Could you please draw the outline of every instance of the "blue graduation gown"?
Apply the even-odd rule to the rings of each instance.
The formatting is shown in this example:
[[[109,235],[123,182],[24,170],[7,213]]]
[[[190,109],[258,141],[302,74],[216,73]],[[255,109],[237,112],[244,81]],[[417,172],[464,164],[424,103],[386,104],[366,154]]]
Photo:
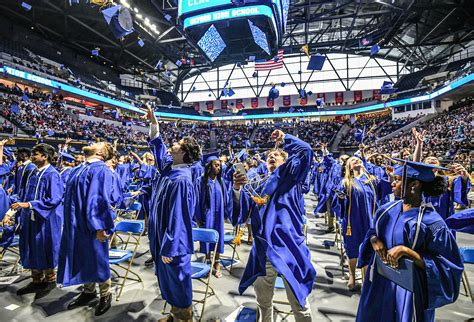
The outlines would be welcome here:
[[[239,290],[241,294],[260,276],[266,276],[265,264],[267,257],[278,273],[282,275],[289,284],[299,303],[303,307],[306,299],[312,289],[316,274],[310,258],[310,252],[306,245],[302,227],[304,215],[300,206],[301,187],[306,178],[313,155],[311,148],[308,144],[291,135],[285,134],[284,147],[289,156],[288,160],[269,176],[267,184],[256,187],[262,193],[271,181],[276,188],[271,193],[269,201],[255,211],[252,215],[252,231],[255,236],[249,259],[240,283]],[[234,215],[242,216],[242,202],[249,202],[256,207],[255,203],[243,191],[239,202],[234,202]]]
[[[345,250],[349,259],[357,258],[359,254],[359,246],[364,240],[366,234],[372,223],[372,217],[377,209],[377,205],[374,199],[376,196],[376,190],[377,182],[373,182],[370,184],[366,175],[364,174],[358,179],[354,177],[354,185],[350,191],[348,191],[342,186],[340,190],[346,193],[346,197],[343,201],[341,206],[342,224],[342,228]],[[350,214],[351,235],[347,235],[347,229],[349,222],[349,214]],[[349,193],[351,198],[349,201]]]
[[[90,163],[84,163],[72,170],[64,196],[64,226],[60,249],[58,272],[58,283],[67,286],[95,282],[104,282],[110,278],[109,258],[108,253],[109,249],[107,241],[103,243],[96,239],[96,231],[105,230],[110,234],[114,227],[114,221],[116,214],[112,208],[113,182],[113,174],[103,161],[97,161]]]
[[[0,185],[0,221],[4,219],[5,214],[8,210],[10,205],[10,201],[8,196],[2,185]],[[5,178],[5,176],[9,175],[10,174],[10,170],[8,166],[4,164],[0,164],[0,177]]]
[[[20,213],[20,239],[19,243],[21,263],[24,268],[41,270],[55,268],[58,262],[58,257],[61,235],[62,220],[63,214],[60,205],[63,197],[64,187],[60,175],[54,167],[50,165],[46,168],[38,172],[37,170],[30,176],[26,186],[23,201],[31,204],[32,209],[22,209]]]
[[[427,207],[423,216],[418,238],[414,250],[422,256],[425,264],[425,271],[417,267],[414,278],[415,292],[410,292],[399,286],[377,273],[375,255],[369,239],[376,234],[384,242],[388,250],[399,245],[404,245],[411,248],[415,238],[419,208],[414,208],[402,213],[402,202],[393,201],[380,208],[375,218],[378,223],[378,234],[372,228],[367,234],[367,238],[361,246],[361,251],[358,264],[361,267],[370,264],[367,271],[358,308],[357,321],[382,321],[386,322],[397,321],[413,321],[416,315],[416,321],[434,321],[435,309],[455,301],[458,297],[463,265],[455,238],[439,214],[433,208]],[[382,216],[383,212],[395,203],[397,203]]]
[[[392,189],[390,181],[387,173],[385,167],[377,166],[365,160],[364,157],[363,162],[365,167],[368,173],[373,175],[378,179],[380,183],[377,187],[377,202],[379,206],[384,204],[390,201],[390,194],[392,194]]]
[[[116,170],[117,173],[119,174],[121,183],[122,183],[122,190],[124,191],[127,189],[129,181],[130,181],[130,165],[129,163],[126,163],[122,164],[118,164]]]
[[[59,171],[61,178],[63,183],[64,189],[65,190],[67,182],[68,182],[69,176],[73,168],[69,167],[68,168],[64,168]]]
[[[138,176],[140,180],[139,187],[140,189],[145,186],[149,184],[154,177],[156,171],[155,167],[150,165],[142,164],[139,171]],[[139,200],[142,205],[142,207],[139,214],[138,219],[144,219],[149,213],[150,207],[150,197],[147,193],[139,194]]]
[[[24,165],[18,169],[15,175],[15,188],[13,192],[13,194],[17,195],[18,199],[18,200],[22,200],[24,191],[25,190],[27,181],[30,176],[36,168],[36,166],[32,163],[30,162],[26,165]]]
[[[216,230],[219,234],[219,238],[217,252],[221,254],[224,253],[224,223],[226,216],[230,211],[225,211],[232,203],[228,191],[224,182],[220,183],[217,179],[214,181],[209,179],[204,183],[204,177],[200,177],[198,185],[198,193],[196,212],[195,211],[196,220],[200,223],[202,227]],[[212,250],[214,250],[215,244],[201,243],[200,248],[201,253],[207,254]],[[209,207],[206,203],[206,192],[209,188]]]
[[[149,234],[153,234],[149,241],[154,244],[150,247],[155,263],[155,272],[158,278],[162,297],[171,305],[182,308],[192,306],[191,255],[194,251],[192,232],[192,218],[195,211],[196,201],[195,187],[193,183],[191,167],[183,166],[172,169],[173,160],[160,136],[150,141],[150,146],[154,153],[156,165],[160,175],[153,186],[150,217],[149,222]],[[172,263],[168,264],[163,263],[161,256],[173,257]]]
[[[431,203],[435,209],[440,215],[445,220],[455,213],[454,204],[455,202],[463,206],[468,206],[467,195],[469,191],[471,186],[469,181],[466,177],[465,179],[460,176],[455,178],[451,184],[451,187],[445,191],[442,195],[434,197],[429,197],[425,198],[425,203]],[[448,180],[448,177],[444,177],[445,180]]]

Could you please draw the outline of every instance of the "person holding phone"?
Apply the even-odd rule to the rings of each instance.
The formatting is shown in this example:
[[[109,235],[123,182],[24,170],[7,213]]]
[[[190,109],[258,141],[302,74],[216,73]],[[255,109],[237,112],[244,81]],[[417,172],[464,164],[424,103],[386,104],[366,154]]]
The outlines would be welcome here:
[[[254,285],[260,317],[264,321],[271,321],[273,317],[273,295],[275,282],[278,275],[282,276],[290,305],[297,321],[311,321],[311,310],[307,299],[313,287],[316,272],[311,262],[310,252],[305,243],[305,238],[303,232],[303,219],[305,214],[299,205],[302,194],[302,188],[307,176],[313,156],[313,152],[310,145],[291,135],[284,133],[280,130],[275,130],[270,137],[283,148],[275,148],[267,152],[266,163],[269,175],[264,180],[254,181],[248,184],[247,176],[243,173],[238,172],[234,173],[233,196],[233,211],[235,216],[245,220],[246,213],[242,213],[243,204],[250,203],[256,210],[252,215],[251,225],[255,237],[247,265],[240,283],[239,290],[241,294],[250,286]]]
[[[436,308],[455,302],[458,296],[463,268],[463,263],[455,238],[442,218],[431,205],[423,203],[423,196],[438,196],[446,190],[446,183],[443,178],[435,175],[433,171],[437,166],[404,160],[404,165],[396,166],[394,173],[393,191],[398,200],[386,204],[378,210],[374,219],[374,226],[367,232],[366,237],[360,248],[358,267],[369,265],[365,278],[357,314],[357,321],[434,321]],[[379,257],[387,265],[397,268],[401,258],[406,257],[414,262],[414,292],[409,291],[381,275],[377,272],[375,256]]]

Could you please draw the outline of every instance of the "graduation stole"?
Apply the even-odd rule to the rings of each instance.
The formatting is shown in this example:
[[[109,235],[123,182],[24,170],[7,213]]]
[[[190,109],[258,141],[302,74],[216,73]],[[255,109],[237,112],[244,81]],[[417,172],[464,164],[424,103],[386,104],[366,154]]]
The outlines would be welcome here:
[[[348,215],[348,222],[346,230],[346,236],[350,236],[352,235],[351,224],[351,220],[350,216],[351,216],[352,196],[352,189],[353,185],[351,183],[349,186],[349,192],[348,196],[349,200]],[[371,181],[369,177],[368,180],[363,182],[361,181],[364,184],[369,184],[373,192],[374,196],[372,213],[371,215],[373,220],[375,214],[376,202],[376,193],[374,185],[372,183],[372,179]]]
[[[244,190],[256,204],[260,207],[264,206],[270,199],[270,196],[276,191],[278,183],[278,177],[275,175],[269,174],[271,175],[266,176],[261,179],[251,183],[245,185]],[[261,189],[259,188],[264,187]]]

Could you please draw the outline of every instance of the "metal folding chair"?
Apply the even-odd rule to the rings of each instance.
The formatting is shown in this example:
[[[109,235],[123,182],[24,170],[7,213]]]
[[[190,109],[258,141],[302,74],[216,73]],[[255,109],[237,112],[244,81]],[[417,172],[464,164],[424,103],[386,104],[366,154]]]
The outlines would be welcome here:
[[[135,201],[135,202],[125,209],[119,209],[117,210],[118,214],[118,217],[125,217],[132,220],[136,220],[137,219],[139,214],[142,207],[142,205],[139,201]]]
[[[116,249],[112,250],[115,254],[121,257],[109,258],[110,269],[117,275],[117,278],[122,279],[118,296],[115,298],[118,302],[124,287],[127,280],[131,280],[139,282],[142,282],[141,276],[131,270],[131,266],[135,257],[142,236],[144,231],[144,222],[136,220],[125,220],[117,223],[115,227],[114,237],[120,234],[127,236],[120,239],[124,241],[120,249]],[[120,275],[117,270],[112,267],[113,265],[125,270],[125,275]],[[128,249],[129,245],[134,246],[132,250]],[[137,277],[135,278],[127,276],[130,274],[131,274]],[[124,264],[128,261],[128,265]]]
[[[234,260],[240,260],[240,256],[238,252],[237,253],[237,248],[240,244],[240,237],[242,236],[239,236],[240,230],[240,225],[237,225],[234,230],[235,231],[231,234],[225,234],[224,237],[224,245],[229,245],[232,249],[232,257],[224,256],[220,255],[221,264],[226,268],[228,265],[223,264],[228,260],[230,260],[230,267],[229,272],[232,272],[232,269],[234,264]],[[239,238],[239,242],[237,242],[236,238]]]
[[[207,286],[205,290],[198,290],[193,287],[193,292],[204,294],[203,298],[199,300],[193,299],[193,302],[200,303],[202,304],[202,308],[200,318],[199,316],[199,321],[202,321],[203,316],[207,299],[215,295],[215,291],[213,289],[210,284],[212,273],[214,267],[217,248],[217,244],[219,239],[219,233],[215,230],[211,229],[199,228],[193,228],[193,242],[215,243],[215,246],[211,256],[211,263],[209,264],[201,262],[193,261],[191,263],[191,269],[192,279],[200,282]],[[167,303],[166,301],[161,314],[165,314]]]
[[[5,242],[3,246],[2,244],[3,249],[0,252],[0,261],[2,261],[9,264],[12,264],[12,268],[8,274],[12,274],[18,266],[18,265],[20,261],[20,253],[18,248],[19,246],[19,237],[20,236],[16,235],[14,237],[10,236],[10,241],[12,242]],[[16,256],[16,260],[13,262],[8,261],[4,259],[7,252],[9,252]],[[0,231],[3,235],[3,227],[0,227]]]
[[[474,247],[460,247],[460,251],[464,264],[474,264]],[[466,295],[470,297],[472,302],[474,303],[474,294],[469,283],[468,277],[466,271],[466,267],[463,272],[462,279],[463,284],[466,292]]]

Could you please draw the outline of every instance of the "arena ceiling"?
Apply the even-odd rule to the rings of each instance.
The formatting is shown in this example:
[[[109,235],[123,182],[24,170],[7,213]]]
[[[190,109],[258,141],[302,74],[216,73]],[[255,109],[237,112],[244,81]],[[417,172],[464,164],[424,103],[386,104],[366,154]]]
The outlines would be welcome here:
[[[286,54],[300,54],[301,47],[305,44],[309,44],[311,52],[370,55],[370,47],[359,48],[359,39],[369,36],[381,44],[381,50],[376,56],[397,61],[404,66],[414,66],[419,68],[444,62],[453,55],[472,45],[474,38],[474,1],[465,0],[305,0],[291,0],[287,29],[281,44]],[[30,1],[33,6],[28,12],[21,7],[22,1],[0,0],[0,16],[6,16],[25,26],[34,26],[37,31],[50,40],[55,40],[85,54],[90,54],[90,50],[96,47],[101,47],[101,57],[125,71],[133,72],[142,71],[153,73],[157,62],[161,59],[168,62],[172,74],[172,80],[183,79],[197,73],[217,67],[211,64],[196,45],[190,41],[180,26],[176,25],[177,7],[177,0],[151,0],[147,1],[127,0],[132,7],[136,8],[150,19],[150,24],[155,24],[159,33],[148,32],[135,22],[135,32],[121,40],[116,40],[99,11],[99,7],[87,4],[70,5],[70,0],[42,0]],[[179,68],[173,63],[184,56],[192,56],[196,58],[197,65],[191,68]],[[236,62],[231,54],[225,60],[219,60],[219,66]],[[145,41],[145,46],[141,47],[137,44],[138,36]]]

